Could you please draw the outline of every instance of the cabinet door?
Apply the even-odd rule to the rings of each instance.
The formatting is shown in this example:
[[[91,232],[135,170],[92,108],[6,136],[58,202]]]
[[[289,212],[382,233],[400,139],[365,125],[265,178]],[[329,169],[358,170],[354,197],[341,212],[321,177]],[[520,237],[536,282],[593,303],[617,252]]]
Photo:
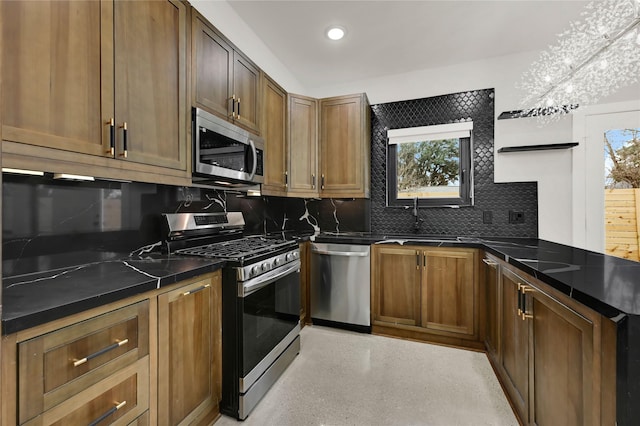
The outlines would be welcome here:
[[[365,167],[367,163],[365,157],[370,155],[365,142],[366,134],[363,106],[365,102],[363,95],[354,95],[320,100],[321,109],[320,113],[321,119],[320,137],[321,155],[321,188],[323,197],[360,196],[368,196],[365,192]]]
[[[510,394],[513,405],[520,419],[528,419],[529,407],[529,339],[528,322],[524,320],[518,315],[519,297],[518,284],[524,282],[521,278],[507,270],[502,270],[502,303],[501,316],[502,320],[501,347],[501,361],[500,366],[506,391]]]
[[[113,115],[113,2],[97,2],[57,1],[48,2],[4,1],[0,3],[0,20],[3,44],[1,49],[0,70],[2,77],[2,97],[0,102],[2,122],[1,135],[6,140],[100,156],[109,156],[109,122]]]
[[[474,252],[458,249],[456,250],[425,250],[423,263],[424,273],[422,288],[421,318],[423,327],[434,330],[470,336],[475,334],[474,307],[475,292],[474,265]]]
[[[221,394],[221,308],[220,304],[221,288],[220,272],[210,278],[197,281],[185,286],[158,296],[158,419],[161,424],[171,425],[188,424],[212,411],[217,409]]]
[[[240,125],[255,133],[259,133],[259,117],[260,105],[259,101],[260,85],[260,72],[257,66],[238,51],[234,51],[233,77],[234,93],[236,97],[235,123]]]
[[[233,94],[233,50],[230,45],[204,22],[204,18],[194,12],[192,24],[192,33],[194,50],[192,54],[193,60],[193,79],[195,87],[195,104],[199,107],[205,109],[226,119],[230,118],[230,107]]]
[[[299,95],[289,95],[289,181],[288,192],[300,196],[316,197],[318,193],[317,184],[318,180],[317,141],[317,100]]]
[[[140,163],[177,169],[186,170],[187,107],[186,102],[186,5],[180,1],[164,0],[158,1],[115,2],[115,68],[117,145],[116,157]]]
[[[489,356],[491,356],[496,362],[499,358],[499,350],[500,344],[499,337],[500,333],[499,322],[500,291],[498,269],[498,263],[490,258],[486,257],[483,260],[484,266],[485,296],[486,328],[485,342]]]
[[[265,75],[263,83],[263,108],[262,129],[261,134],[265,141],[265,158],[268,160],[265,162],[264,179],[262,186],[262,192],[266,195],[285,195],[287,186],[286,168],[287,156],[286,124],[287,102],[287,95],[285,91],[268,77]]]
[[[531,292],[527,292],[528,305],[527,314],[532,315],[530,319],[532,330],[533,385],[534,393],[531,404],[531,423],[539,425],[592,425],[599,424],[599,400],[593,397],[594,384],[594,345],[593,341],[594,327],[591,321],[552,298],[535,289]]]
[[[421,264],[421,252],[413,248],[402,248],[373,246],[373,258],[374,272],[372,278],[374,284],[372,306],[374,323],[382,325],[399,324],[415,326],[420,324]]]

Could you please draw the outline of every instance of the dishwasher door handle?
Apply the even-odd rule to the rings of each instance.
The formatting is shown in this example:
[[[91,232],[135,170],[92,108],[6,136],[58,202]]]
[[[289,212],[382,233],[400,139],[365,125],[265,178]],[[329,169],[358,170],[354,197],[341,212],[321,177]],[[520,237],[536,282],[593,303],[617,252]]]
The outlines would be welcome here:
[[[328,251],[312,248],[312,253],[314,253],[324,255],[340,256],[353,257],[365,257],[369,256],[369,252],[356,252],[334,251]]]

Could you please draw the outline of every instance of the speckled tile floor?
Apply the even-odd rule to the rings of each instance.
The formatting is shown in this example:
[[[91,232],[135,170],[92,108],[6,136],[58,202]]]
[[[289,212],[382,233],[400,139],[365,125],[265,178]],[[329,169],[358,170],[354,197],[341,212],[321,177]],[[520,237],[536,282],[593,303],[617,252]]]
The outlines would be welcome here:
[[[481,353],[379,336],[355,333],[325,327],[307,326],[301,332],[301,352],[241,426],[265,425],[292,426],[321,425],[474,425],[518,425],[517,421],[485,355]],[[240,425],[235,419],[223,416],[214,424],[217,426]]]

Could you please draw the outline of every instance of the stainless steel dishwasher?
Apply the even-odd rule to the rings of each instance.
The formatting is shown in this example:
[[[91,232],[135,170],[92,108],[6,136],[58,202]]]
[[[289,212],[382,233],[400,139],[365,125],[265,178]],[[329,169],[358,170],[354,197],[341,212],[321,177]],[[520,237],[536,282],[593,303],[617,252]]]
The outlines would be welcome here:
[[[311,319],[314,324],[332,326],[370,333],[370,245],[333,244],[327,243],[311,243],[310,289],[310,307]]]

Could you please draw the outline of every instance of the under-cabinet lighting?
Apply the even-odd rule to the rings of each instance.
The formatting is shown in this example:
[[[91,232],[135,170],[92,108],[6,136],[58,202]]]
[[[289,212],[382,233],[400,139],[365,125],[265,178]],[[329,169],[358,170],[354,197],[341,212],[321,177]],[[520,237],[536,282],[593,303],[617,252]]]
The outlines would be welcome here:
[[[5,173],[16,174],[25,175],[40,176],[44,176],[44,172],[40,171],[28,170],[22,169],[6,168],[2,168],[2,172]]]
[[[53,178],[56,179],[76,180],[79,181],[95,181],[95,178],[91,176],[78,175],[61,173],[54,173]]]
[[[256,189],[251,189],[247,190],[247,196],[261,196],[261,192],[260,188]]]

